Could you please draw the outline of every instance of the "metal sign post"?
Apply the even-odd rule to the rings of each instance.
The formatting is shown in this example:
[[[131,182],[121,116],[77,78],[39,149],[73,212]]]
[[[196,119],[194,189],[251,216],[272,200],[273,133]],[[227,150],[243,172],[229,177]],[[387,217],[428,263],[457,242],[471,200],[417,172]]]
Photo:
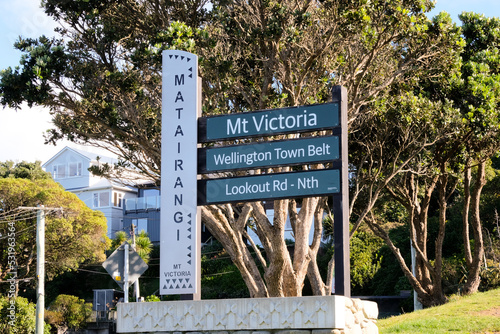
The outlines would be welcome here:
[[[335,294],[351,297],[350,282],[350,275],[349,222],[349,190],[348,167],[348,159],[347,126],[348,122],[347,115],[347,88],[340,86],[334,86],[332,93],[333,101],[339,103],[340,107],[340,123],[342,124],[340,138],[341,166],[340,192],[333,195],[334,236],[335,290]]]
[[[120,287],[122,287],[124,292],[124,301],[128,303],[128,290],[131,283],[138,281],[139,277],[147,270],[148,266],[134,249],[125,241],[104,261],[102,265]]]

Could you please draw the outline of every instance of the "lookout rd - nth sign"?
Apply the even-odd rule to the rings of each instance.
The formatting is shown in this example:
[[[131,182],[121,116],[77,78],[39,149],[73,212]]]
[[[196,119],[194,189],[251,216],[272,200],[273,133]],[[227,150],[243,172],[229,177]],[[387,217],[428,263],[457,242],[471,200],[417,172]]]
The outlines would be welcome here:
[[[201,118],[200,85],[197,79],[197,56],[186,52],[169,50],[163,52],[163,70],[161,199],[160,294],[193,294],[194,299],[200,292],[200,214],[198,206],[224,203],[320,196],[333,196],[333,206],[335,245],[335,293],[350,297],[348,213],[347,132],[347,96],[345,88],[338,86],[332,90],[332,103],[249,112]],[[309,166],[304,170],[282,173],[252,173],[253,169],[269,169],[274,166]],[[247,176],[215,178],[216,173],[236,170],[248,170]],[[222,142],[257,137],[257,142],[226,146],[220,146]],[[270,137],[285,134],[305,134],[301,138],[273,141]],[[212,143],[216,147],[198,148],[198,143]],[[313,165],[326,165],[328,169],[313,169]],[[207,178],[201,179],[198,174],[207,174]]]
[[[264,199],[271,200],[286,198],[319,196],[324,195],[329,195],[340,192],[340,174],[339,170],[326,169],[328,170],[319,170],[302,172],[286,173],[275,173],[271,174],[242,177],[226,178],[210,180],[200,180],[198,185],[200,194],[206,194],[206,197],[200,197],[199,205],[206,205],[222,203],[253,201]]]

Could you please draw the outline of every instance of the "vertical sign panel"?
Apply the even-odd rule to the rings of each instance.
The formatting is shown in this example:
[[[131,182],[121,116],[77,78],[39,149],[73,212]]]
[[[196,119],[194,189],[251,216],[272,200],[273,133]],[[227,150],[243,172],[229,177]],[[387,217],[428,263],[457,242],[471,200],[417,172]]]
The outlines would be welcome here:
[[[198,90],[197,56],[188,52],[173,50],[163,51],[162,119],[161,174],[160,282],[160,291],[161,295],[172,294],[199,294],[198,270],[197,262],[200,257],[198,235],[197,184],[197,119],[199,111]]]

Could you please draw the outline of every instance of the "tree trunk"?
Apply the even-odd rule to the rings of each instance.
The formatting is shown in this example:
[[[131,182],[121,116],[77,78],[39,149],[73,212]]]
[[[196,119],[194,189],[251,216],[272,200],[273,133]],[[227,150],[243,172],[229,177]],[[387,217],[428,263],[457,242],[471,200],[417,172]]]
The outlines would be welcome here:
[[[443,245],[445,237],[447,203],[455,190],[458,183],[458,178],[452,183],[454,184],[449,185],[449,175],[446,170],[447,166],[444,163],[441,167],[441,173],[438,192],[439,216],[439,228],[435,246],[435,262],[434,266],[436,279],[435,290],[436,295],[440,294],[444,296],[442,289],[442,277],[443,255]]]
[[[251,297],[268,297],[268,292],[266,286],[261,276],[258,268],[243,240],[243,234],[241,231],[242,221],[247,218],[251,208],[249,205],[245,205],[239,218],[238,221],[230,221],[228,217],[231,217],[232,209],[229,215],[223,213],[219,207],[215,206],[208,206],[202,207],[202,217],[207,227],[217,240],[223,244],[225,249],[240,272],[244,281],[248,288]],[[226,206],[226,209],[230,209],[230,206]]]
[[[447,300],[442,291],[434,289],[432,284],[426,286],[422,284],[422,282],[415,277],[407,265],[399,249],[394,245],[387,232],[380,225],[375,222],[373,217],[365,221],[373,232],[384,240],[396,258],[405,276],[406,276],[413,288],[417,293],[418,299],[425,307],[429,307],[444,304]],[[426,265],[429,265],[428,261]]]
[[[321,244],[321,240],[323,232],[323,208],[326,203],[326,198],[322,198],[317,207],[314,216],[314,233],[312,243],[309,249],[309,255],[310,259],[307,269],[307,276],[311,285],[314,295],[327,295],[331,294],[331,290],[333,271],[333,266],[329,266],[327,276],[326,282],[323,282],[319,270],[316,259]],[[331,262],[333,261],[333,256]]]
[[[281,297],[285,296],[285,292],[283,288],[285,279],[288,281],[293,282],[290,277],[285,277],[285,271],[288,275],[292,274],[290,270],[286,270],[287,265],[290,260],[286,242],[285,244],[284,233],[286,220],[288,213],[288,200],[278,200],[274,202],[274,219],[271,229],[272,233],[270,237],[272,245],[272,252],[266,251],[266,253],[269,259],[269,265],[265,271],[264,277],[269,293],[269,297]]]
[[[471,168],[469,162],[468,162],[465,168],[464,175],[464,193],[463,216],[463,236],[464,254],[466,262],[467,268],[470,268],[472,264],[472,257],[470,244],[469,221],[469,214],[471,198],[470,188],[472,176],[471,175]]]
[[[480,216],[480,198],[482,190],[486,182],[486,161],[481,161],[478,166],[478,170],[476,178],[475,187],[473,192],[471,201],[472,207],[472,219],[471,223],[474,237],[474,250],[471,264],[468,269],[467,281],[463,291],[466,294],[471,294],[477,292],[480,284],[480,272],[484,254],[484,242],[482,232],[482,226]]]
[[[431,262],[427,254],[427,246],[428,238],[427,233],[428,213],[431,196],[439,180],[439,176],[436,176],[427,181],[424,186],[424,194],[422,198],[421,194],[422,186],[420,185],[417,177],[410,173],[402,182],[401,186],[388,189],[395,199],[404,205],[409,215],[410,240],[416,252],[415,266],[416,268],[414,275],[410,270],[399,250],[391,241],[387,232],[380,225],[376,223],[373,216],[367,221],[370,228],[375,234],[385,240],[385,241],[398,261],[403,272],[416,292],[419,300],[424,306],[428,307],[442,304],[447,301],[441,288],[442,280],[441,272],[437,273],[436,267]]]

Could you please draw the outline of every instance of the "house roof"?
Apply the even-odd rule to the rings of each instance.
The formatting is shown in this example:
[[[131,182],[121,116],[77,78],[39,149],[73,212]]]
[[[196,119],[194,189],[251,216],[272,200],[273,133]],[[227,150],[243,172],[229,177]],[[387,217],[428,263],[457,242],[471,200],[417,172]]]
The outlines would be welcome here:
[[[97,161],[97,157],[99,157],[99,162],[112,164],[118,162],[118,160],[110,157],[99,155],[95,153],[88,152],[74,148],[71,148],[67,146],[62,149],[56,154],[42,165],[43,169],[44,168],[55,160],[61,155],[65,152],[70,151],[71,151],[81,156],[91,162],[93,161]]]
[[[137,189],[135,187],[126,185],[116,182],[111,181],[103,178],[96,183],[89,187],[71,188],[65,189],[72,192],[89,191],[93,191],[106,189],[110,189],[119,190],[127,192],[132,192],[137,193]]]

